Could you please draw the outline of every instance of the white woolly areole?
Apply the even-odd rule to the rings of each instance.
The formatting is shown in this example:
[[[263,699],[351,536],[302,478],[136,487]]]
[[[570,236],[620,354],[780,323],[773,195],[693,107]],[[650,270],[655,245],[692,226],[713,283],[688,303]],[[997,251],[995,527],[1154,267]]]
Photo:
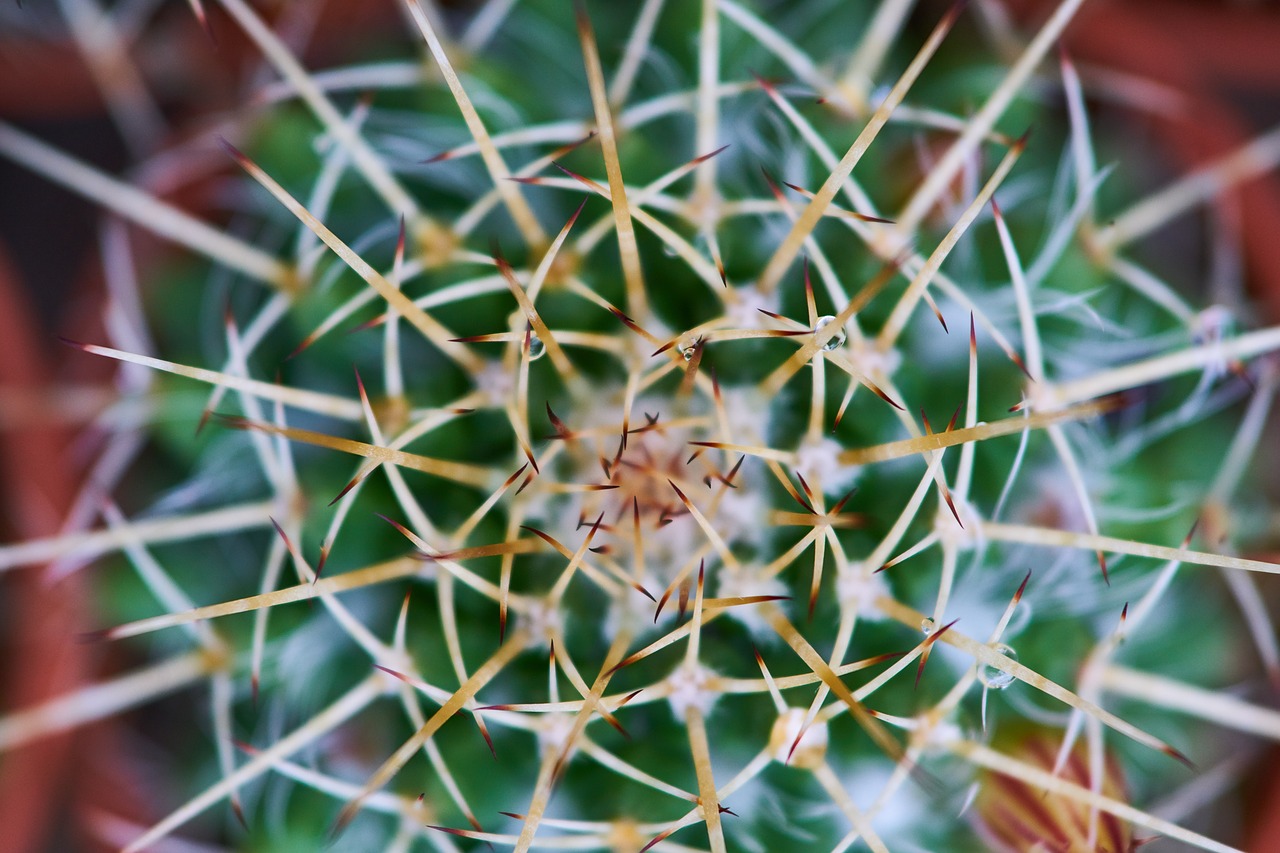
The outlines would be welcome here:
[[[1036,412],[1050,412],[1060,410],[1064,406],[1061,395],[1056,385],[1046,382],[1028,381],[1024,388],[1024,395],[1025,405],[1023,411]],[[981,426],[985,425],[986,421],[979,421],[977,425]]]
[[[604,637],[610,640],[624,630],[634,635],[638,635],[674,618],[674,608],[665,608],[655,621],[656,604],[638,591],[630,588],[626,588],[613,597],[602,625]],[[659,596],[666,585],[659,582],[651,575],[647,575],[640,584],[653,595]]]
[[[786,585],[776,577],[760,577],[754,568],[745,566],[736,572],[723,567],[718,572],[717,597],[724,598],[756,596],[785,596],[788,592]],[[727,615],[740,623],[754,635],[773,637],[775,633],[761,614],[759,605],[748,604],[727,608]]]
[[[721,395],[727,421],[732,431],[732,441],[749,444],[765,444],[769,430],[771,400],[754,385],[748,386],[722,386]]]
[[[536,735],[538,743],[540,756],[545,759],[548,754],[560,754],[563,750],[574,727],[574,717],[566,714],[551,714],[544,717],[542,726],[538,728]]]
[[[1229,359],[1224,355],[1223,344],[1235,325],[1235,319],[1229,309],[1221,305],[1212,305],[1197,314],[1192,322],[1192,331],[1195,341],[1214,353],[1213,359],[1206,363],[1205,371],[1209,379],[1216,379],[1225,375],[1229,369]]]
[[[899,350],[893,347],[882,351],[873,340],[864,338],[858,339],[850,338],[847,344],[849,358],[854,367],[870,380],[878,385],[886,385],[902,364],[902,356]]]
[[[507,369],[498,361],[487,361],[479,372],[475,374],[476,388],[484,394],[489,404],[498,407],[503,407],[511,400],[515,386],[515,376],[513,372]]]
[[[698,664],[681,664],[665,681],[672,687],[668,699],[675,717],[679,720],[685,720],[689,708],[696,708],[706,717],[719,695],[706,688],[715,673],[711,670]]]
[[[752,329],[764,328],[769,317],[761,313],[761,309],[777,313],[778,309],[777,299],[771,295],[762,294],[755,287],[744,287],[733,290],[738,298],[725,306],[725,315],[731,328]]]
[[[802,443],[796,450],[796,468],[809,484],[815,488],[819,482],[824,494],[843,494],[849,491],[857,481],[862,471],[860,466],[844,464],[839,461],[838,457],[845,449],[840,443],[828,437],[824,437],[816,443],[808,442]]]
[[[758,544],[762,542],[769,530],[766,518],[769,507],[762,490],[747,482],[741,474],[737,481],[739,488],[727,489],[720,499],[712,523],[717,532],[729,544],[742,541]]]
[[[777,718],[772,729],[769,743],[772,758],[781,763],[804,767],[822,763],[829,741],[829,730],[826,722],[814,720],[801,734],[806,715],[805,709],[792,707],[786,710]]]
[[[965,740],[965,733],[961,726],[949,718],[922,721],[922,728],[925,749],[929,751],[942,750],[948,745]]]
[[[1089,528],[1087,517],[1075,490],[1063,486],[1064,476],[1056,470],[1037,468],[1031,476],[1030,492],[1033,498],[1021,502],[1016,517],[1025,523],[1037,524],[1071,532],[1087,532]]]
[[[892,595],[882,575],[871,573],[863,564],[852,564],[847,570],[838,572],[835,584],[836,593],[842,610],[856,607],[859,618],[880,621],[886,618],[875,602],[879,597]]]
[[[561,609],[552,605],[543,598],[532,602],[526,610],[520,614],[520,625],[523,630],[527,631],[534,646],[548,646],[558,633],[562,636],[563,616]]]
[[[658,577],[663,588],[673,579],[679,570],[698,549],[706,543],[706,536],[691,515],[687,514],[676,517],[662,527],[644,532],[645,563]]]
[[[970,502],[952,494],[952,499],[955,509],[955,516],[944,501],[939,506],[935,515],[934,528],[942,542],[952,545],[961,550],[968,550],[980,543],[982,536],[982,520]],[[961,522],[957,524],[957,515]]]

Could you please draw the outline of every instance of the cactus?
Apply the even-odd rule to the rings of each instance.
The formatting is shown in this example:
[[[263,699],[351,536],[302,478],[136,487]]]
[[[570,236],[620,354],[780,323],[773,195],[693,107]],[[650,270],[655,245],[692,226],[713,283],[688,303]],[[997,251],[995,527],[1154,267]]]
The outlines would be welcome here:
[[[4,570],[53,558],[59,579],[92,557],[104,628],[92,638],[146,658],[137,668],[0,720],[5,748],[180,692],[193,741],[172,748],[155,823],[98,830],[130,851],[148,849],[219,806],[240,818],[193,831],[245,849],[475,849],[948,850],[1127,847],[1153,835],[1220,851],[1240,827],[1154,805],[1177,791],[1228,797],[1241,763],[1227,732],[1277,737],[1280,716],[1249,694],[1277,675],[1275,639],[1257,586],[1278,567],[1238,553],[1266,536],[1249,469],[1275,388],[1280,329],[1236,330],[1241,318],[1218,306],[1196,310],[1195,274],[1141,264],[1132,248],[1169,220],[1269,168],[1280,156],[1278,135],[1144,197],[1116,132],[1091,129],[1079,73],[1051,50],[1081,2],[1066,0],[1029,39],[1007,31],[995,3],[913,10],[911,2],[565,4],[557,0],[489,1],[468,17],[405,0],[406,38],[349,67],[309,72],[244,0],[221,0],[206,26],[244,31],[280,77],[221,127],[236,221],[215,227],[126,182],[94,171],[11,126],[0,124],[0,152],[191,252],[141,288],[158,344],[127,299],[111,303],[113,341],[74,346],[122,363],[121,441],[146,430],[161,485],[122,478],[96,532],[0,547]],[[107,225],[109,250],[128,249],[121,228]]]

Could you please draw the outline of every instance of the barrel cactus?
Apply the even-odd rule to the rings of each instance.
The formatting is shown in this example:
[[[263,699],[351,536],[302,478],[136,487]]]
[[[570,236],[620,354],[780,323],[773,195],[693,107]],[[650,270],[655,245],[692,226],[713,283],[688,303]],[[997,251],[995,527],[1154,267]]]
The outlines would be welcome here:
[[[221,0],[195,17],[219,39],[243,32],[274,73],[254,75],[243,104],[191,143],[224,159],[215,226],[139,185],[92,170],[18,129],[0,124],[0,152],[109,210],[105,259],[128,267],[124,219],[189,251],[109,300],[111,341],[69,341],[90,356],[120,361],[120,401],[100,425],[143,456],[115,474],[93,530],[0,548],[5,569],[51,560],[50,595],[70,571],[91,571],[101,613],[82,641],[129,648],[137,667],[0,720],[6,747],[125,710],[141,729],[156,816],[140,827],[101,815],[95,831],[130,852],[196,837],[243,849],[847,850],[1128,849],[1153,835],[1216,851],[1241,833],[1232,807],[1197,814],[1198,801],[1232,802],[1244,734],[1277,736],[1280,717],[1256,697],[1279,670],[1261,587],[1277,566],[1239,555],[1268,536],[1253,463],[1275,388],[1280,329],[1251,329],[1245,304],[1205,306],[1204,272],[1150,260],[1160,226],[1268,168],[1280,155],[1274,133],[1235,157],[1150,191],[1151,171],[1113,127],[1090,128],[1089,87],[1055,43],[1081,2],[1064,0],[1036,32],[1016,33],[993,2],[947,7],[911,3],[494,0],[463,10],[400,0],[405,35],[335,68],[309,68],[246,0]]]

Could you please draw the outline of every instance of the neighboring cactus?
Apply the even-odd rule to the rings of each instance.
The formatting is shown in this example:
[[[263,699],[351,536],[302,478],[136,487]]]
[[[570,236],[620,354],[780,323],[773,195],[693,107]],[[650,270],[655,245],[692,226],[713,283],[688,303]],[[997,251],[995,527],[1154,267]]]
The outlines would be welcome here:
[[[4,748],[207,681],[210,706],[184,705],[208,761],[173,757],[158,822],[120,838],[130,851],[148,848],[225,799],[244,822],[221,839],[248,849],[313,849],[337,831],[341,850],[496,848],[824,850],[963,850],[1043,844],[1108,849],[1156,834],[1215,851],[1240,831],[1232,820],[1189,827],[1152,804],[1179,789],[1219,797],[1238,777],[1238,746],[1194,721],[1277,738],[1280,715],[1225,688],[1277,679],[1275,640],[1252,578],[1280,568],[1234,554],[1263,535],[1257,500],[1239,500],[1276,386],[1280,328],[1237,332],[1225,308],[1201,310],[1125,252],[1161,224],[1280,160],[1280,135],[1135,203],[1123,169],[1099,168],[1075,68],[1051,49],[1081,0],[1068,0],[1004,68],[967,15],[998,28],[993,4],[913,13],[912,4],[681,2],[577,8],[557,0],[490,1],[464,22],[408,0],[405,15],[431,59],[389,60],[309,75],[244,0],[219,1],[286,82],[253,93],[262,108],[223,127],[226,151],[254,182],[236,186],[237,227],[223,232],[0,124],[0,152],[205,257],[143,285],[160,346],[152,353],[131,304],[111,303],[117,346],[75,344],[130,370],[116,435],[151,427],[154,449],[192,470],[181,486],[117,485],[134,516],[105,504],[102,533],[0,547],[0,567],[120,550],[99,568],[105,641],[126,643],[153,662],[60,700],[0,718]],[[1053,85],[1066,95],[1060,112],[1025,94]],[[109,226],[108,252],[128,248],[122,230]]]

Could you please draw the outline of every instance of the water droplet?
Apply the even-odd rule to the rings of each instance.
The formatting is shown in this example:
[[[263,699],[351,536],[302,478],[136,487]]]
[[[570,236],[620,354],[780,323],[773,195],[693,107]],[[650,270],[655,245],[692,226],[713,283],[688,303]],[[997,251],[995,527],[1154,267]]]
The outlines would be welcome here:
[[[546,346],[536,334],[531,334],[529,341],[529,361],[540,359],[546,352]]]
[[[986,688],[1000,690],[1007,688],[1015,681],[1015,677],[1011,674],[995,667],[983,663],[979,670],[978,676],[980,681]],[[1001,643],[994,646],[993,650],[1013,661],[1017,661],[1017,655],[1014,649],[1006,644]]]
[[[685,361],[691,361],[696,352],[697,341],[689,337],[681,337],[677,343],[679,351]]]
[[[842,328],[821,347],[823,351],[832,351],[841,346],[846,342],[846,336]],[[823,331],[824,327],[835,321],[835,317],[831,315],[824,315],[819,317],[815,325],[814,334],[816,335]]]
[[[664,242],[662,248],[663,254],[669,257],[674,258],[678,256],[678,253],[676,249],[670,245]]]
[[[922,620],[920,627],[922,632],[925,636],[932,634],[935,629],[936,625],[933,619],[929,618],[926,618]]]

